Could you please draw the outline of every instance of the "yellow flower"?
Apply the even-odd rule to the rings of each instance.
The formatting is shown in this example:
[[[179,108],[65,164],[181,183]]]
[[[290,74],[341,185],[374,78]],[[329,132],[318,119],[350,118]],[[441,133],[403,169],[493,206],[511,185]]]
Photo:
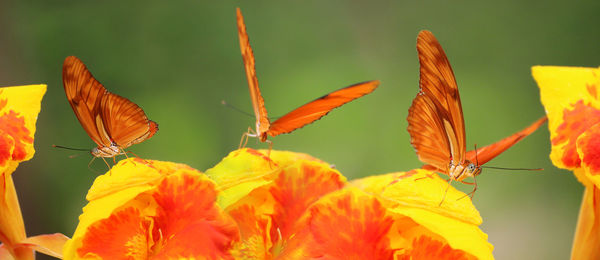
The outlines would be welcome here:
[[[41,100],[46,90],[46,85],[31,85],[25,86],[0,88],[0,243],[0,259],[34,259],[33,249],[59,258],[62,245],[66,239],[62,234],[42,235],[27,238],[18,199],[12,178],[12,174],[20,162],[32,159],[34,152],[33,144],[37,117],[40,110]]]
[[[448,184],[432,172],[421,170],[370,177],[348,183],[344,176],[327,164],[304,154],[271,150],[270,157],[265,157],[266,153],[249,149],[242,149],[233,152],[213,168],[206,171],[222,191],[218,203],[237,222],[241,237],[234,245],[231,251],[236,259],[391,259],[492,259],[492,247],[487,241],[487,236],[478,227],[482,220],[466,195],[450,187],[444,207],[439,207],[439,201]]]
[[[63,252],[66,259],[213,259],[231,259],[228,251],[234,241],[240,239],[235,222],[225,215],[216,204],[217,191],[213,182],[201,173],[185,165],[168,162],[150,161],[136,158],[122,160],[107,173],[97,178],[88,193],[87,198],[89,202],[84,208],[77,228],[72,239],[67,242]]]
[[[547,112],[548,117],[552,149],[550,157],[554,165],[560,168],[572,170],[579,181],[583,183],[586,188],[582,202],[578,223],[572,249],[572,259],[600,259],[600,253],[600,183],[600,99],[598,95],[600,84],[600,69],[595,68],[541,66],[534,66],[531,73],[538,84],[542,102]]]

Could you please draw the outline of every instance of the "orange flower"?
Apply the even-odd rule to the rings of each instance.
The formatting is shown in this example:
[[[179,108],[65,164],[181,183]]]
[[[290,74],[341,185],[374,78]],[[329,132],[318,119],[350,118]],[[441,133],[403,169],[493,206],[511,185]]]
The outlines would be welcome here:
[[[600,99],[598,95],[600,84],[600,69],[590,68],[540,66],[534,66],[531,71],[540,89],[542,102],[547,112],[552,148],[550,157],[554,165],[560,168],[572,170],[579,181],[583,183],[586,188],[582,203],[571,255],[572,259],[600,259],[600,253],[600,183]]]
[[[487,241],[487,236],[477,228],[482,220],[468,198],[455,200],[465,195],[451,187],[448,191],[448,202],[438,208],[439,199],[447,187],[447,183],[430,172],[422,170],[371,177],[348,183],[340,173],[325,163],[304,154],[278,151],[271,151],[270,157],[251,149],[243,149],[232,152],[213,168],[206,171],[222,191],[218,203],[238,223],[241,239],[235,242],[231,252],[238,259],[270,259],[274,258],[293,259],[389,259],[393,257],[397,259],[492,259],[492,247]]]
[[[62,234],[42,235],[27,238],[18,199],[12,178],[12,174],[20,162],[32,159],[34,152],[33,145],[36,119],[40,109],[41,100],[46,90],[46,85],[32,85],[26,86],[0,88],[0,243],[0,259],[34,259],[33,249],[59,258],[62,245],[66,239]]]
[[[138,158],[122,160],[107,173],[97,178],[87,195],[88,203],[80,217],[80,222],[72,238],[64,247],[65,258],[70,259],[92,258],[97,259],[194,259],[203,258],[214,259],[232,259],[228,252],[234,241],[238,240],[239,236],[235,222],[225,215],[215,203],[218,192],[213,182],[199,172],[185,165],[158,161],[146,161]]]

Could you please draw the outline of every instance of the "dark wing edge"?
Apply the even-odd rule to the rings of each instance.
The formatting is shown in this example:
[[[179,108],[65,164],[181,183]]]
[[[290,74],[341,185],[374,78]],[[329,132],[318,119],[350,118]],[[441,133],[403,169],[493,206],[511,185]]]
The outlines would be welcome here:
[[[380,83],[378,80],[374,80],[355,84],[350,86],[339,89],[299,107],[273,122],[267,133],[271,136],[275,136],[281,134],[289,133],[306,125],[310,124],[328,114],[331,110],[341,106],[353,100],[368,94],[374,91]]]

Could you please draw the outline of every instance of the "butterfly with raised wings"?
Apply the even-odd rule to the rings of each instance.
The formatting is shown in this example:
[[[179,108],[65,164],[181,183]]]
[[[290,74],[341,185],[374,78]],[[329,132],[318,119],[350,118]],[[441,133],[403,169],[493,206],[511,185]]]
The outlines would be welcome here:
[[[114,157],[125,153],[124,149],[134,144],[140,143],[154,135],[158,130],[158,125],[153,121],[149,120],[144,112],[139,106],[127,99],[109,92],[102,84],[95,79],[83,63],[76,57],[70,56],[65,59],[63,66],[63,83],[67,98],[77,118],[88,135],[98,146],[91,150],[91,154],[96,157]]]
[[[257,137],[262,142],[269,142],[266,136],[276,136],[280,134],[289,133],[295,130],[313,122],[328,114],[331,110],[362,96],[370,93],[378,87],[379,83],[377,80],[360,83],[337,90],[301,106],[272,122],[270,122],[258,84],[255,68],[255,62],[253,53],[246,30],[246,27],[240,9],[237,7],[237,25],[241,51],[243,59],[256,121],[256,130],[254,131],[250,128],[248,132],[243,135],[240,145],[242,148],[245,138],[250,137]]]
[[[420,89],[409,110],[408,119],[408,129],[411,139],[411,143],[421,161],[427,164],[424,168],[432,170],[448,175],[451,181],[458,181],[468,184],[475,184],[474,192],[476,188],[476,183],[465,182],[464,179],[468,177],[475,177],[481,173],[481,166],[532,133],[548,119],[544,116],[526,128],[512,135],[493,144],[472,151],[466,152],[466,138],[464,120],[459,93],[454,74],[445,53],[437,40],[431,32],[423,30],[419,34],[417,40],[417,47],[420,64]]]

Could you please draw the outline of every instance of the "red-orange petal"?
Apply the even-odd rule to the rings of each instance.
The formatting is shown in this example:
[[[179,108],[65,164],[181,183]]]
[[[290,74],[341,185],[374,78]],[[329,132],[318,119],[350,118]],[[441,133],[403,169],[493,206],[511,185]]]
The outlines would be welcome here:
[[[579,136],[591,127],[599,123],[600,123],[600,110],[599,110],[580,100],[569,109],[565,108],[563,114],[562,124],[559,125],[556,136],[551,141],[553,146],[557,146],[563,144],[565,145],[564,152],[562,159],[562,163],[569,168],[576,168],[580,167],[581,161],[577,152],[576,141]]]
[[[377,199],[363,194],[344,191],[331,196],[327,203],[318,202],[310,210],[310,215],[307,220],[305,230],[310,233],[310,239],[314,243],[309,245],[305,249],[310,257],[322,259],[392,259],[395,250],[390,247],[390,242],[387,235],[394,222],[393,218],[387,214],[385,209]]]
[[[232,245],[233,241],[239,239],[239,234],[234,221],[223,215],[223,213],[216,205],[216,191],[213,183],[206,180],[202,181],[189,175],[172,175],[165,178],[152,195],[158,206],[153,233],[153,237],[160,242],[155,245],[156,256],[158,259],[202,256],[211,259],[217,259],[230,258],[228,251]]]
[[[412,249],[407,252],[400,255],[398,259],[405,260],[425,260],[429,259],[434,260],[461,260],[478,259],[473,256],[462,250],[452,248],[448,244],[431,238],[427,236],[422,236],[414,239],[413,238]]]
[[[583,166],[588,170],[585,172],[593,176],[600,174],[600,124],[596,124],[585,131],[585,132],[577,141],[577,147],[581,156]]]
[[[146,259],[149,254],[148,242],[151,240],[149,236],[149,229],[151,225],[151,221],[143,217],[138,209],[131,207],[113,214],[107,219],[97,222],[90,226],[83,240],[82,246],[77,251],[79,257],[85,257],[96,256],[105,259]]]
[[[276,203],[274,217],[273,215],[274,224],[279,230],[284,238],[289,236],[295,232],[295,226],[298,220],[308,207],[322,196],[343,187],[345,182],[342,176],[336,171],[328,167],[323,167],[322,163],[305,161],[286,168],[280,173],[270,189],[271,194]]]

